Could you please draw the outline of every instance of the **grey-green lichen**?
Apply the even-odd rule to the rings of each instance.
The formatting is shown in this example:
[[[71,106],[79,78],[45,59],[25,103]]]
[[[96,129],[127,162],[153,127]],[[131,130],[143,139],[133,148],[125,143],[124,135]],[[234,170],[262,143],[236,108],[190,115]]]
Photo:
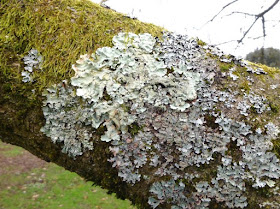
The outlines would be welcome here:
[[[59,84],[47,89],[48,90],[42,94],[47,97],[44,103],[43,112],[46,119],[45,126],[41,128],[41,131],[51,138],[54,143],[63,143],[62,152],[67,153],[71,156],[74,157],[78,155],[82,155],[85,150],[92,150],[93,148],[92,140],[93,128],[90,126],[92,118],[96,116],[93,108],[89,104],[85,103],[81,103],[74,90],[73,87],[69,86],[65,80],[63,83]]]
[[[74,157],[83,154],[85,150],[93,149],[93,136],[97,128],[105,127],[105,133],[100,136],[100,140],[109,143],[112,156],[109,160],[118,171],[118,175],[126,182],[132,184],[142,180],[160,179],[151,184],[149,203],[152,208],[159,208],[163,205],[167,204],[174,208],[208,208],[212,200],[221,203],[230,208],[244,208],[251,202],[246,190],[265,188],[272,191],[279,184],[280,172],[280,161],[272,151],[273,147],[271,140],[279,139],[279,124],[274,121],[265,121],[258,127],[253,127],[243,117],[251,117],[253,109],[255,115],[269,114],[271,110],[268,100],[255,90],[246,91],[235,88],[222,89],[218,87],[217,78],[224,81],[228,79],[237,82],[241,79],[235,71],[234,64],[246,69],[248,74],[266,74],[260,69],[253,71],[245,62],[232,56],[226,56],[213,46],[199,45],[196,41],[180,35],[166,33],[161,41],[148,34],[121,33],[113,38],[113,47],[100,48],[93,55],[83,55],[73,67],[75,74],[69,84],[65,82],[48,89],[45,94],[46,98],[43,110],[47,123],[41,130],[55,142],[63,142],[63,151]],[[230,66],[228,70],[216,70],[213,61],[204,59],[209,53],[218,57],[219,61]],[[216,171],[209,174],[206,181],[203,168],[209,166]],[[193,192],[184,184],[185,180],[192,181]],[[254,77],[248,76],[248,83],[254,83]],[[143,167],[151,166],[153,172],[148,172]],[[132,127],[140,127],[135,131],[130,131]],[[235,151],[231,150],[231,144],[235,144]],[[261,199],[255,201],[261,206]],[[234,118],[231,112],[239,116]],[[212,162],[220,162],[214,166]],[[249,186],[246,182],[252,182]]]
[[[49,108],[44,108],[44,113],[46,117],[50,122],[47,121],[44,131],[55,141],[57,140],[58,131],[50,131],[52,124],[49,111],[53,110],[53,104],[58,110],[67,108],[67,112],[73,117],[72,113],[69,112],[73,106],[77,105],[78,97],[83,98],[85,102],[91,109],[92,113],[85,116],[77,111],[74,122],[79,121],[81,124],[87,121],[86,125],[89,125],[96,130],[102,124],[107,127],[105,134],[101,136],[101,140],[107,142],[120,140],[120,132],[123,134],[127,133],[129,125],[136,121],[137,115],[130,114],[123,108],[123,104],[130,104],[130,109],[138,114],[141,114],[146,111],[145,104],[149,104],[159,108],[165,108],[169,105],[172,110],[185,111],[190,105],[188,101],[196,99],[196,85],[199,79],[199,74],[192,72],[188,72],[184,71],[184,66],[175,69],[176,75],[167,75],[167,67],[162,60],[160,62],[158,53],[152,53],[156,39],[149,34],[142,34],[138,35],[130,33],[121,33],[113,38],[114,48],[106,47],[98,49],[92,56],[84,55],[81,58],[73,68],[75,72],[75,76],[71,78],[71,86],[61,87],[58,90],[59,97],[56,91],[48,88],[49,95],[45,94],[48,98],[44,105]],[[77,155],[80,151],[64,148],[73,156]],[[73,99],[68,96],[73,93],[72,86],[76,87],[76,92]],[[104,95],[105,90],[110,97],[110,100],[105,100]],[[162,86],[165,86],[161,93],[156,91]],[[55,123],[55,127],[62,122],[60,121]],[[73,139],[78,138],[68,133]],[[65,119],[62,115],[60,118]],[[69,140],[61,140],[66,142]]]
[[[36,49],[31,49],[28,54],[23,59],[25,65],[24,69],[21,73],[22,77],[23,77],[22,81],[25,82],[33,82],[34,80],[32,73],[34,72],[32,71],[37,69],[37,70],[42,68],[42,61],[43,63],[42,57],[38,52]]]

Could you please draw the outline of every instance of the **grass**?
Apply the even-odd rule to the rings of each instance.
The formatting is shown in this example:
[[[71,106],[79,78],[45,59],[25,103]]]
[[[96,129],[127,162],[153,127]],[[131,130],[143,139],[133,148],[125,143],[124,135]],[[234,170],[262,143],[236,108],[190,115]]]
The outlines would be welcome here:
[[[8,157],[12,157],[20,155],[24,153],[24,150],[21,148],[16,146],[12,146],[8,144],[2,143],[0,139],[0,154],[5,156]]]
[[[11,170],[7,164],[6,171],[12,170],[13,171],[5,173],[5,167],[4,170],[4,174],[0,172],[0,209],[33,209],[38,208],[51,209],[55,208],[70,209],[74,209],[78,208],[89,209],[95,208],[102,209],[125,209],[134,208],[128,200],[122,200],[118,199],[113,195],[108,195],[104,189],[94,186],[90,182],[86,182],[76,174],[65,170],[62,168],[52,163],[44,163],[44,165],[40,167],[31,169],[25,172],[17,172],[16,164]],[[0,158],[3,164],[3,157],[10,161],[22,156],[28,154],[25,150],[15,146],[5,144],[0,141]]]

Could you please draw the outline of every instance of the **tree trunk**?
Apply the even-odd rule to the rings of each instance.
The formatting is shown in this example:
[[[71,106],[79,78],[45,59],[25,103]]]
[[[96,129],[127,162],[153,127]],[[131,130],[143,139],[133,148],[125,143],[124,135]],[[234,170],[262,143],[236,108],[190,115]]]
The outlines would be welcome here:
[[[5,0],[0,2],[0,51],[1,55],[0,68],[0,138],[5,142],[20,146],[48,162],[53,162],[114,193],[120,198],[128,198],[140,208],[261,208],[279,208],[280,166],[279,160],[280,152],[279,132],[280,76],[279,69],[267,67],[259,64],[247,63],[232,56],[224,55],[221,51],[198,40],[163,32],[162,28],[132,19],[87,1],[67,0],[47,0],[33,1]],[[84,83],[89,75],[100,81],[94,90]],[[81,54],[96,52],[94,57],[84,56],[75,64]],[[100,76],[93,77],[103,71],[110,79]],[[130,75],[125,69],[132,69]],[[132,83],[130,78],[136,79]],[[121,89],[126,91],[121,94]]]

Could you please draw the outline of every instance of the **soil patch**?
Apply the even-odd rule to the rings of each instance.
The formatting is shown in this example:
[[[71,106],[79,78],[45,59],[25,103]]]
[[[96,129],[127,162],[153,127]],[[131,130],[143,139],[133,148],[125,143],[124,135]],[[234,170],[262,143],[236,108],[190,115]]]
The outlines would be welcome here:
[[[7,153],[11,150],[13,149],[13,145],[9,145],[4,143],[0,141],[0,175],[5,174],[19,174],[27,172],[35,168],[42,168],[46,166],[47,164],[46,162],[38,158],[27,151],[22,149],[19,153],[19,154],[12,156],[8,156]]]

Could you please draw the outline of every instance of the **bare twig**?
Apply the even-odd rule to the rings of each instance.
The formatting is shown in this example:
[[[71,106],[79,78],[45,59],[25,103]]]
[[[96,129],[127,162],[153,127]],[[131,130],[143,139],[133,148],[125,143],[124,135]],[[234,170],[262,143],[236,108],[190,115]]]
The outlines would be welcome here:
[[[241,38],[237,40],[233,40],[225,42],[216,45],[228,44],[226,43],[228,43],[236,41],[238,44],[238,45],[243,42],[244,39],[251,30],[255,24],[260,18],[262,22],[262,36],[254,38],[254,39],[258,39],[261,37],[266,37],[266,22],[265,15],[270,11],[278,4],[280,0],[275,0],[268,8],[261,12],[257,14],[252,14],[250,13],[235,11],[225,16],[230,16],[234,14],[240,14],[254,17],[254,19],[250,26],[249,27],[245,32]],[[233,1],[224,6],[213,18],[206,23],[206,24],[213,21],[223,10],[232,4],[238,1],[239,0],[234,0],[236,1]],[[280,21],[274,25],[274,27],[278,24],[279,24]]]
[[[228,7],[238,1],[240,0],[234,0],[230,2],[223,7],[222,8],[217,14],[213,16],[211,20],[210,20],[206,23],[205,24],[205,25],[209,23],[209,22],[213,22],[216,17],[219,16],[220,13]]]
[[[230,16],[234,14],[242,14],[246,16],[254,16],[255,18],[255,14],[248,13],[244,12],[234,11],[224,16]]]
[[[274,8],[279,2],[280,0],[276,0],[270,7],[262,12],[263,13],[258,14],[258,16],[263,16],[268,12]]]
[[[231,41],[221,42],[223,43],[214,44],[214,46],[217,46],[226,44],[234,42],[236,42],[236,40],[229,40]]]
[[[251,25],[243,35],[241,39],[237,40],[237,43],[240,44],[249,32],[252,28],[259,18],[258,16]]]
[[[253,37],[248,37],[248,39],[256,40],[264,37],[263,36],[262,34],[261,36]]]

